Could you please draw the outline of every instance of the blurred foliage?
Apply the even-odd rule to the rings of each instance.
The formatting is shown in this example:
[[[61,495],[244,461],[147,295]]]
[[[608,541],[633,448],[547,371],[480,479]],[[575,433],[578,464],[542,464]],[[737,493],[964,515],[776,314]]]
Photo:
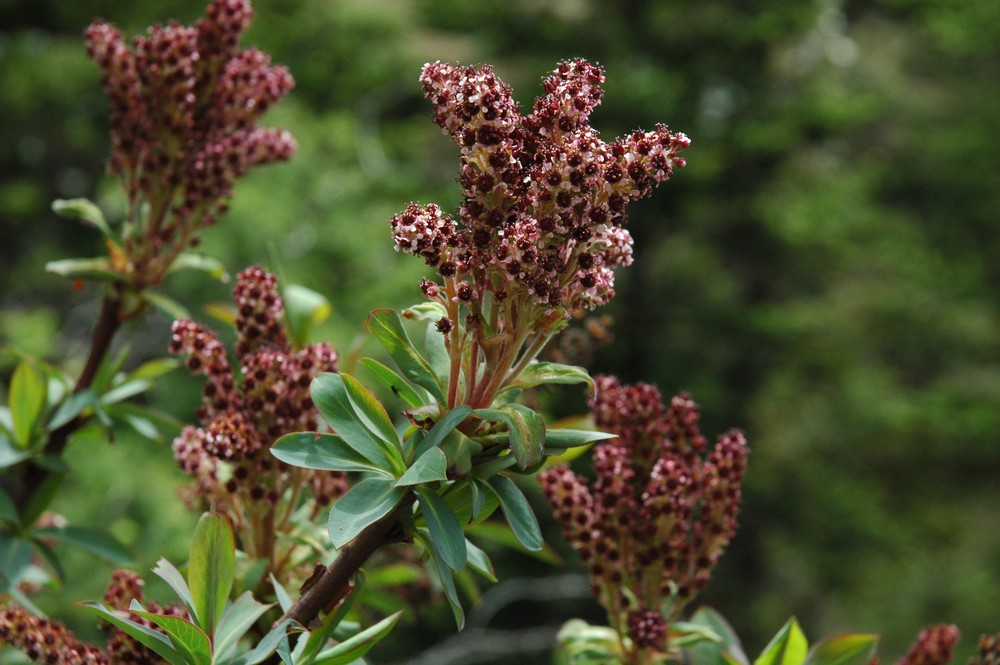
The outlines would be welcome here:
[[[608,137],[663,121],[693,137],[686,170],[631,213],[637,264],[619,277],[614,345],[600,352],[593,370],[658,383],[665,393],[688,389],[703,407],[706,431],[744,426],[752,451],[741,529],[704,597],[729,617],[750,651],[758,650],[791,613],[814,636],[849,630],[883,632],[882,653],[892,658],[929,622],[954,621],[966,635],[960,657],[1000,621],[1000,297],[1000,4],[992,0],[675,1],[519,0],[503,3],[456,0],[260,0],[247,42],[269,51],[295,74],[299,87],[267,120],[292,129],[302,148],[292,163],[255,172],[238,186],[232,212],[205,236],[204,249],[235,271],[255,261],[329,297],[335,312],[323,335],[348,353],[370,308],[405,305],[418,298],[419,263],[394,255],[385,220],[411,200],[451,205],[458,200],[456,151],[434,126],[416,79],[425,60],[491,62],[528,105],[542,76],[561,58],[583,56],[607,67],[607,93],[593,120]],[[108,146],[106,112],[96,70],[84,55],[81,32],[93,17],[102,16],[133,34],[153,21],[190,20],[202,11],[202,0],[147,0],[130,3],[0,0],[0,265],[0,336],[69,365],[78,364],[96,303],[95,290],[76,292],[43,271],[44,261],[96,251],[98,234],[57,218],[48,208],[54,197],[94,196],[114,220],[122,200],[101,169]],[[191,521],[151,515],[149,484],[138,482],[115,504],[121,522],[106,522],[110,490],[88,490],[129,467],[134,478],[156,478],[156,492],[170,484],[169,450],[138,454],[124,441],[75,456],[82,490],[64,508],[83,520],[129,531],[141,571],[161,556],[183,556]],[[166,288],[186,304],[227,300],[226,287],[199,276],[177,275]],[[133,347],[155,356],[165,353],[168,321],[154,318],[130,334]],[[156,404],[188,420],[195,400],[176,401],[182,379],[172,377]],[[500,568],[521,571],[529,564],[511,560]],[[71,590],[74,598],[96,597],[97,592]]]

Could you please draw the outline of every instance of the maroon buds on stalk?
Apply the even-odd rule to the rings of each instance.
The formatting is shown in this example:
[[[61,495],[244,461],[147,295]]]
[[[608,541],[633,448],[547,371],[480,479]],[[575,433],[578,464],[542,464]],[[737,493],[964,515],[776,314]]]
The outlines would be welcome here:
[[[346,490],[345,474],[289,467],[265,454],[268,447],[284,433],[319,430],[318,415],[309,393],[310,382],[318,373],[336,371],[337,353],[327,344],[310,345],[298,351],[292,348],[281,320],[284,310],[275,278],[256,266],[242,272],[235,287],[238,375],[231,368],[224,349],[214,333],[191,321],[177,321],[174,325],[170,352],[186,355],[190,371],[209,376],[203,392],[203,404],[198,413],[201,427],[187,427],[174,442],[174,455],[183,470],[196,480],[193,496],[227,511],[251,556],[266,557],[273,556],[274,534],[280,532],[305,486],[311,490],[318,511]],[[267,519],[277,522],[264,528]]]
[[[601,100],[604,77],[602,68],[580,59],[562,62],[544,82],[545,94],[536,100],[532,114],[522,117],[508,87],[488,67],[455,66],[439,63],[425,65],[421,78],[427,97],[434,103],[436,123],[461,146],[461,181],[464,197],[457,221],[441,217],[435,206],[422,212],[414,205],[392,221],[397,249],[421,255],[445,277],[469,278],[481,288],[504,296],[522,293],[544,307],[591,308],[606,302],[614,294],[612,268],[631,264],[631,236],[623,229],[626,201],[649,195],[655,185],[668,179],[674,167],[685,163],[677,153],[689,144],[688,138],[661,125],[651,132],[638,131],[607,145],[588,124],[589,114]],[[429,240],[421,226],[405,220],[427,218],[447,227],[447,236],[433,234],[439,246],[427,254]]]
[[[111,662],[104,652],[92,646],[81,643],[60,623],[36,616],[22,608],[12,605],[0,608],[0,647],[10,645],[25,653],[32,661],[57,665],[106,665]]]
[[[953,625],[937,625],[925,629],[920,633],[916,641],[904,657],[898,661],[896,665],[948,665],[951,661],[954,649],[960,638],[959,630]]]
[[[689,145],[688,137],[659,124],[653,132],[638,131],[607,144],[589,124],[589,115],[601,100],[604,74],[600,66],[578,59],[562,62],[544,81],[544,92],[528,115],[522,115],[507,85],[487,66],[455,66],[438,62],[425,65],[420,78],[427,98],[433,103],[435,121],[460,147],[462,202],[454,216],[444,214],[438,206],[412,204],[390,220],[396,249],[422,257],[438,274],[441,282],[421,281],[423,295],[444,308],[438,329],[445,337],[452,367],[448,387],[448,409],[460,403],[482,408],[517,377],[573,313],[605,304],[614,294],[614,268],[632,264],[632,239],[625,227],[627,202],[647,195],[686,162],[678,153]]]
[[[595,377],[596,389],[590,405],[598,428],[617,435],[616,439],[599,442],[593,450],[595,480],[590,483],[564,466],[540,473],[541,483],[567,538],[590,570],[594,592],[610,614],[612,622],[640,648],[664,648],[665,626],[707,582],[713,567],[734,533],[748,451],[742,434],[736,429],[724,434],[710,451],[698,430],[698,408],[687,396],[678,396],[665,408],[659,392],[651,384],[622,385],[612,377]],[[663,599],[673,599],[668,616],[659,614]]]
[[[269,55],[253,49],[240,50],[237,45],[252,16],[249,0],[213,0],[204,16],[192,27],[175,24],[151,26],[146,35],[136,37],[131,48],[114,25],[96,21],[86,31],[88,53],[101,69],[103,85],[110,101],[112,148],[109,170],[120,178],[127,192],[130,207],[124,251],[126,258],[115,267],[139,287],[157,283],[178,253],[194,243],[196,231],[213,223],[225,210],[235,181],[254,166],[288,159],[296,149],[294,139],[284,130],[258,128],[255,123],[261,114],[291,90],[295,82],[284,67],[271,66]]]

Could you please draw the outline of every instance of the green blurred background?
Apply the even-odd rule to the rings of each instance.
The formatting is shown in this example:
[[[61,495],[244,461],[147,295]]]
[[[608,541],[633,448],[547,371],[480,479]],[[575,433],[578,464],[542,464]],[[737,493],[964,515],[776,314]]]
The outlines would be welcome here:
[[[924,624],[956,622],[964,633],[963,661],[979,633],[1000,630],[1000,93],[1000,4],[995,0],[747,1],[453,0],[256,0],[256,19],[244,43],[265,49],[291,69],[298,87],[266,120],[292,129],[302,148],[292,163],[261,169],[239,184],[231,214],[205,236],[203,247],[235,272],[254,261],[329,297],[336,313],[321,335],[346,352],[357,343],[368,310],[414,302],[421,262],[393,253],[385,220],[411,200],[451,208],[458,200],[456,148],[435,127],[416,78],[428,59],[493,64],[526,108],[558,59],[579,56],[601,62],[607,71],[606,97],[592,121],[606,138],[663,121],[693,137],[688,166],[631,212],[636,264],[619,276],[619,297],[610,305],[616,341],[599,353],[591,369],[658,384],[666,394],[687,389],[702,406],[704,431],[711,436],[734,424],[744,428],[753,447],[740,531],[703,597],[730,618],[752,653],[793,613],[811,638],[849,630],[882,632],[885,659],[898,657]],[[46,259],[100,254],[98,236],[49,212],[53,197],[93,196],[114,218],[122,199],[102,170],[108,147],[106,108],[96,69],[83,53],[82,30],[95,16],[113,21],[129,35],[172,18],[190,23],[203,11],[204,0],[0,1],[0,336],[14,344],[72,367],[80,364],[99,294],[44,274]],[[72,519],[105,525],[134,547],[138,569],[147,570],[160,555],[183,561],[193,520],[172,497],[180,481],[166,443],[81,438],[69,455],[78,472],[56,507]],[[570,601],[531,601],[498,624],[519,629],[554,626],[574,614],[600,619],[591,603],[569,592]],[[78,578],[63,593],[42,592],[42,605],[63,617],[64,601],[98,597],[109,572],[83,555],[69,563]],[[229,286],[178,274],[165,289],[188,305],[226,300]],[[152,401],[186,420],[195,406],[198,386],[178,374],[161,386]],[[164,354],[169,321],[156,315],[128,332],[135,358]],[[447,617],[435,615],[382,656],[398,662],[448,632]],[[571,555],[559,571],[516,556],[499,563],[509,578],[577,572]]]

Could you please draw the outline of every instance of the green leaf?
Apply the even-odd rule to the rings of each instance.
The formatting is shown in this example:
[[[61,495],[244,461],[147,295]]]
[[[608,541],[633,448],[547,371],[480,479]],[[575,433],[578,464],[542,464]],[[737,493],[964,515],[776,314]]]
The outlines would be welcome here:
[[[225,266],[220,260],[200,254],[189,253],[185,252],[178,255],[171,264],[166,274],[171,274],[183,270],[193,270],[207,274],[213,278],[223,282],[228,281],[228,275],[226,271]]]
[[[709,665],[728,665],[733,662],[742,665],[748,665],[749,662],[736,633],[723,616],[711,607],[701,606],[691,617],[689,623],[710,629],[721,638],[721,644],[699,644],[691,648],[692,661]]]
[[[429,561],[431,570],[440,582],[453,613],[458,630],[463,630],[465,619],[464,610],[459,599],[454,578],[451,571],[435,547],[430,542],[431,535],[425,530],[419,528],[413,537],[426,548],[430,555]]]
[[[225,665],[256,665],[262,662],[281,647],[282,643],[287,641],[287,635],[289,628],[296,624],[291,620],[286,620],[271,629],[258,643],[254,649],[230,661]]]
[[[13,525],[18,525],[20,520],[15,504],[4,489],[0,487],[0,523],[5,523]]]
[[[337,549],[354,539],[362,530],[386,516],[397,506],[406,493],[408,489],[395,487],[395,479],[372,477],[361,481],[335,502],[329,516],[328,530],[331,541]]]
[[[592,390],[594,383],[588,372],[582,367],[550,362],[536,362],[527,366],[506,388],[511,389],[524,389],[549,384],[568,384],[586,383]]]
[[[545,435],[545,445],[546,449],[550,448],[557,449],[566,449],[585,445],[593,442],[615,438],[616,434],[590,430],[560,429],[547,429]]]
[[[869,661],[880,637],[875,634],[843,634],[829,637],[818,642],[810,650],[805,661],[806,665],[866,665]]]
[[[431,448],[440,446],[447,436],[472,413],[472,409],[467,405],[459,405],[443,416],[426,435],[422,442],[417,446],[414,452],[415,457],[421,456],[423,452]]]
[[[312,328],[326,320],[332,314],[332,306],[324,295],[300,285],[292,284],[285,286],[282,290],[285,311],[289,332],[297,348],[307,345]]]
[[[315,661],[315,665],[347,665],[355,662],[362,657],[376,644],[389,634],[401,615],[401,611],[393,614],[335,646],[320,653]]]
[[[165,558],[161,557],[152,571],[155,574],[168,584],[174,592],[179,600],[183,603],[190,616],[194,617],[196,613],[195,607],[190,589],[187,582],[177,568]]]
[[[225,609],[219,621],[213,637],[213,662],[222,662],[229,656],[229,652],[236,648],[240,639],[267,610],[271,608],[274,604],[262,604],[255,600],[250,591],[246,591]]]
[[[761,655],[754,661],[754,665],[803,665],[807,654],[808,643],[797,622],[794,617],[789,620],[767,645]]]
[[[96,614],[104,620],[121,629],[137,641],[168,661],[172,665],[189,665],[173,645],[170,639],[159,632],[128,619],[120,617],[98,602],[86,602],[77,605]]]
[[[181,361],[174,358],[158,358],[144,362],[128,374],[127,379],[132,380],[142,379],[149,380],[154,380],[172,371],[181,365]]]
[[[283,613],[287,612],[289,608],[293,605],[293,600],[285,588],[275,577],[273,573],[269,573],[269,577],[280,607]]]
[[[462,476],[466,475],[472,470],[472,458],[482,452],[483,448],[479,443],[467,437],[461,432],[455,429],[448,434],[441,446],[447,458],[449,467],[454,468],[457,475]]]
[[[439,302],[433,301],[425,301],[409,307],[403,311],[402,316],[407,319],[415,321],[437,321],[443,317],[447,316],[447,311],[444,305]]]
[[[61,561],[53,548],[43,541],[33,536],[31,540],[36,552],[42,557],[60,583],[64,583],[66,579],[66,573]]]
[[[419,486],[415,489],[419,497],[419,504],[423,515],[427,523],[431,537],[431,543],[437,549],[445,563],[453,570],[458,571],[464,567],[467,559],[467,552],[462,527],[454,513],[442,497],[427,487]]]
[[[62,401],[49,420],[47,424],[48,429],[55,430],[69,422],[79,415],[82,411],[88,407],[95,407],[98,403],[98,399],[96,395],[92,390],[88,389],[72,394]]]
[[[388,446],[390,456],[401,458],[398,453],[399,437],[392,422],[383,406],[372,393],[353,377],[347,374],[338,374],[343,381],[349,400],[355,411],[368,430],[383,440]]]
[[[113,238],[112,230],[108,224],[102,211],[95,203],[85,198],[77,198],[73,199],[57,199],[52,202],[52,210],[61,217],[68,219],[77,219],[101,231],[102,234],[109,238]]]
[[[424,356],[437,377],[441,385],[447,385],[451,367],[451,357],[446,344],[446,336],[438,331],[434,322],[428,322],[425,333]],[[464,389],[464,377],[459,376],[462,381],[462,389]]]
[[[371,312],[368,321],[368,326],[372,333],[386,349],[406,378],[429,391],[440,404],[446,404],[447,400],[436,374],[426,359],[418,353],[407,335],[398,312],[391,309],[381,309]]]
[[[516,459],[512,454],[508,454],[495,457],[486,462],[477,465],[472,469],[472,473],[475,478],[483,480],[487,479],[507,469],[516,464]]]
[[[418,407],[423,405],[424,401],[408,383],[391,369],[383,364],[371,358],[363,358],[358,361],[361,366],[368,370],[379,383],[388,389],[395,395],[412,407]]]
[[[208,635],[213,635],[218,621],[222,614],[233,585],[235,565],[235,548],[234,535],[228,517],[222,514],[204,513],[198,521],[192,543],[188,567],[188,581],[195,610],[195,621]]]
[[[118,403],[129,398],[147,391],[153,386],[153,381],[145,379],[137,379],[127,381],[116,386],[107,391],[100,396],[100,404],[106,406]]]
[[[75,526],[68,526],[64,527],[50,527],[35,529],[34,534],[39,537],[48,538],[76,547],[95,555],[111,563],[120,564],[132,561],[132,556],[122,544],[110,535],[97,529]]]
[[[504,422],[508,428],[508,434],[512,452],[520,469],[524,469],[539,463],[542,459],[543,446],[546,436],[544,421],[540,415],[527,407],[517,404],[509,404],[496,409],[478,409],[473,412],[475,416],[487,420],[498,420]]]
[[[398,487],[410,486],[425,483],[447,480],[446,468],[447,462],[444,452],[439,448],[435,447],[426,450],[394,484]]]
[[[543,541],[537,520],[527,500],[524,495],[514,482],[504,475],[496,475],[486,481],[499,500],[501,508],[512,530],[520,543],[527,549],[535,551],[542,549]]]
[[[30,445],[35,427],[46,403],[47,386],[44,378],[32,363],[23,360],[15,369],[11,381],[8,399],[13,426],[15,442],[20,448],[25,449]]]
[[[12,537],[0,532],[0,594],[9,592],[19,583],[32,564],[32,556],[33,546],[30,540],[16,536]]]
[[[158,309],[169,319],[174,320],[186,320],[192,318],[189,311],[179,302],[161,293],[150,290],[146,290],[141,293],[144,300]]]
[[[62,259],[46,263],[46,271],[50,273],[71,279],[79,279],[110,282],[125,282],[125,275],[113,269],[108,259],[102,257],[89,259]]]
[[[389,471],[383,469],[365,457],[341,438],[330,434],[307,432],[284,435],[270,449],[273,456],[288,464],[309,469],[343,471],[371,471],[391,477]]]
[[[369,429],[356,411],[349,396],[345,381],[339,374],[323,373],[316,377],[311,384],[310,393],[314,404],[336,433],[350,446],[378,468],[395,477],[403,472],[402,461],[398,449],[375,434]]]
[[[478,483],[468,478],[451,483],[445,492],[443,497],[462,525],[474,524],[487,518],[499,506],[499,502],[494,493],[481,490]]]
[[[188,665],[212,665],[212,647],[210,639],[202,629],[185,619],[173,616],[156,614],[142,610],[139,604],[133,599],[130,609],[133,613],[149,620],[166,632],[172,644]]]
[[[22,461],[30,456],[30,452],[16,449],[9,438],[0,433],[0,470],[9,467]]]
[[[465,543],[467,552],[468,566],[490,581],[496,583],[498,580],[492,562],[489,557],[484,551],[467,539],[466,538]]]

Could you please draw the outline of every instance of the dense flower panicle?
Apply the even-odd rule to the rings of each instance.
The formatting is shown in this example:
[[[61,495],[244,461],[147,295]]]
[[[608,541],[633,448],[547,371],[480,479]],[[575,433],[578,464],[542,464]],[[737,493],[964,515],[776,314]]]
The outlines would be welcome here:
[[[275,277],[255,266],[240,273],[233,294],[236,305],[237,351],[240,372],[237,379],[216,336],[191,321],[176,321],[170,351],[187,356],[189,369],[210,376],[199,413],[200,427],[186,427],[173,444],[175,457],[182,469],[196,481],[187,498],[193,502],[215,503],[218,508],[228,510],[238,532],[261,521],[250,514],[273,512],[288,490],[305,486],[312,488],[319,509],[347,491],[345,474],[289,467],[266,454],[266,449],[285,433],[319,430],[319,418],[308,391],[312,381],[319,373],[336,371],[338,355],[328,344],[314,344],[295,351],[281,322],[284,312]]]
[[[109,170],[120,177],[128,195],[134,223],[142,205],[148,206],[147,218],[126,239],[127,262],[117,267],[142,284],[155,283],[177,252],[196,242],[195,231],[211,223],[224,212],[235,181],[256,165],[289,159],[297,146],[287,131],[259,128],[254,124],[261,114],[293,88],[294,82],[286,68],[271,65],[269,55],[253,49],[240,51],[237,45],[252,16],[249,0],[214,0],[193,28],[173,23],[151,27],[145,35],[136,37],[131,49],[118,29],[98,20],[86,30],[87,53],[101,69],[102,82],[110,102],[112,149]]]
[[[544,82],[545,94],[536,100],[532,113],[522,117],[508,87],[488,67],[454,66],[438,62],[425,65],[421,78],[427,96],[435,106],[435,121],[461,146],[461,183],[464,195],[456,223],[448,219],[451,260],[439,263],[440,250],[431,239],[414,237],[423,229],[414,229],[400,237],[398,232],[400,215],[392,220],[397,249],[423,255],[445,277],[469,278],[502,299],[520,292],[544,308],[559,307],[568,311],[601,305],[614,295],[613,268],[631,264],[631,237],[623,228],[627,200],[649,195],[655,185],[668,179],[673,168],[685,165],[678,153],[690,143],[687,137],[659,125],[653,132],[637,132],[606,145],[588,123],[590,113],[601,100],[604,75],[600,67],[579,59],[562,62]],[[402,216],[440,220],[438,211],[411,206]]]
[[[923,630],[905,656],[898,661],[896,665],[948,665],[951,661],[954,649],[960,638],[959,630],[953,625],[936,625]]]
[[[627,618],[633,640],[652,646],[656,632],[651,608],[659,608],[665,598],[673,598],[671,620],[708,580],[712,569],[735,532],[743,477],[747,462],[747,446],[742,434],[735,429],[723,435],[709,452],[697,428],[698,407],[685,394],[674,398],[666,409],[658,390],[649,384],[623,385],[612,377],[595,377],[596,391],[590,402],[597,426],[618,436],[595,445],[593,455],[595,479],[590,483],[564,466],[541,473],[542,486],[568,539],[590,570],[594,591],[609,612]]]
[[[110,665],[111,661],[107,654],[97,648],[80,642],[61,623],[38,617],[20,607],[12,605],[0,608],[0,647],[11,646],[21,651],[34,662],[55,665]]]

